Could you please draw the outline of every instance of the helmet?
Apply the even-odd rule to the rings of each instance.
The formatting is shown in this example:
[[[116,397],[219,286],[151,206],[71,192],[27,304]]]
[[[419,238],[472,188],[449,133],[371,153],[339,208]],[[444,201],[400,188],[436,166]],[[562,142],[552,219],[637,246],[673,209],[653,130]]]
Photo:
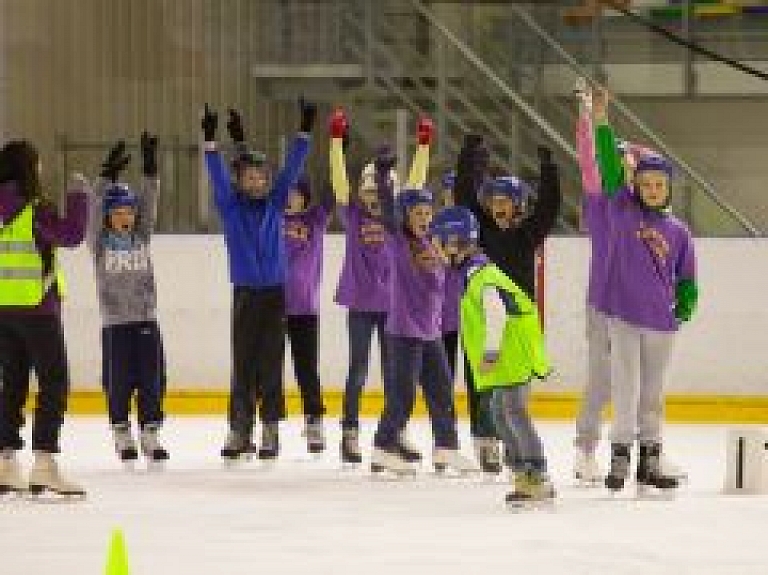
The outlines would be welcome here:
[[[397,212],[402,221],[404,221],[409,210],[416,206],[425,204],[432,205],[433,203],[433,195],[430,190],[423,188],[409,188],[403,190],[397,197]]]
[[[675,167],[667,158],[659,154],[652,153],[643,155],[638,158],[635,170],[636,173],[640,173],[650,171],[656,171],[665,173],[668,177],[672,177],[675,172]]]
[[[127,184],[115,183],[109,185],[105,191],[103,203],[103,210],[105,215],[109,215],[113,210],[123,207],[129,207],[136,209],[138,202],[138,196]]]
[[[477,241],[479,233],[479,227],[476,219],[473,213],[467,208],[457,206],[442,209],[433,219],[431,226],[431,233],[439,238],[441,242],[445,242],[453,236],[457,237],[461,242],[468,243]]]
[[[501,176],[490,180],[488,184],[486,193],[490,195],[500,195],[505,196],[513,200],[516,204],[521,205],[528,200],[532,193],[531,187],[525,181],[513,176]]]
[[[444,173],[442,177],[441,182],[443,189],[450,190],[454,189],[456,180],[456,176],[455,172],[451,170]]]

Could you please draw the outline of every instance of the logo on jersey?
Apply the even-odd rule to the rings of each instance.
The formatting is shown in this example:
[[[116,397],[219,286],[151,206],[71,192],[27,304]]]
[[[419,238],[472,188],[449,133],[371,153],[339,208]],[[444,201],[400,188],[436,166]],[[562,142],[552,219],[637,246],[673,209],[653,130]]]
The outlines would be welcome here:
[[[150,265],[150,253],[148,245],[136,245],[129,248],[107,248],[105,251],[105,268],[108,273],[141,272],[149,271]]]

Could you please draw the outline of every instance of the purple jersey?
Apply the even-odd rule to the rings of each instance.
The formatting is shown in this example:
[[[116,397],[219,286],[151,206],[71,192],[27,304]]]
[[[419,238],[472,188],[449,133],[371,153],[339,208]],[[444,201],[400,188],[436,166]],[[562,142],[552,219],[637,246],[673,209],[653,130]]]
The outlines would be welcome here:
[[[316,315],[318,311],[318,293],[322,275],[323,253],[323,240],[330,216],[329,207],[322,205],[316,205],[301,213],[284,215],[284,236],[287,262],[285,292],[286,315],[292,316],[301,315]]]
[[[384,312],[388,311],[390,296],[391,243],[391,235],[381,220],[370,216],[357,204],[352,203],[339,208],[341,219],[346,231],[346,243],[344,260],[336,294],[336,303],[356,311]]]
[[[648,210],[641,205],[628,188],[623,188],[613,199],[600,193],[584,197],[584,213],[591,239],[590,281],[587,302],[601,312],[636,326],[662,331],[674,331],[679,327],[674,312],[676,283],[683,279],[696,281],[696,263],[692,237],[686,226],[672,215]]]
[[[442,318],[441,329],[443,334],[459,332],[459,310],[460,302],[463,292],[465,280],[464,279],[465,273],[463,269],[450,266],[446,268],[445,276],[444,297],[442,312]]]
[[[445,281],[445,265],[427,238],[411,238],[399,233],[394,236],[393,245],[392,294],[386,329],[392,335],[430,341],[438,339],[442,332],[441,328]]]

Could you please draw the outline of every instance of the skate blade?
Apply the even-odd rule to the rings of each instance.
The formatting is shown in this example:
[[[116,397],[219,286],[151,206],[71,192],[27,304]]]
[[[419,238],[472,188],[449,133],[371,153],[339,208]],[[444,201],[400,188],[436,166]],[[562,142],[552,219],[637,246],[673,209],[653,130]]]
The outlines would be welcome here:
[[[597,478],[591,479],[581,478],[577,476],[574,480],[574,487],[587,490],[600,488],[604,486],[604,478]]]
[[[636,485],[635,496],[636,500],[645,501],[673,501],[676,497],[676,488],[660,489],[652,486]]]
[[[414,468],[410,469],[400,469],[396,470],[372,463],[370,468],[371,472],[371,477],[376,480],[396,480],[416,477],[418,471]]]
[[[556,509],[556,503],[554,499],[548,499],[544,500],[509,501],[505,501],[505,505],[508,510],[512,512],[552,511]]]
[[[147,462],[147,471],[151,473],[163,473],[166,469],[167,460],[162,460],[149,459]]]
[[[63,491],[52,489],[47,486],[37,485],[30,485],[26,493],[26,499],[33,502],[52,504],[71,503],[84,501],[87,493],[79,491]]]
[[[0,501],[12,501],[22,499],[28,494],[28,488],[26,487],[21,488],[4,485],[0,487]]]

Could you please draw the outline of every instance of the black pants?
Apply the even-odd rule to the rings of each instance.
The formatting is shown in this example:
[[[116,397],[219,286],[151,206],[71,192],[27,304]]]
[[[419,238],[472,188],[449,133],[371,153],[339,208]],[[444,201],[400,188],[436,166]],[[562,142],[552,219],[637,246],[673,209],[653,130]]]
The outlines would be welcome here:
[[[474,384],[474,380],[471,368],[464,353],[464,375],[467,391],[471,435],[475,438],[492,438],[497,436],[490,408],[491,392],[477,392]],[[443,341],[452,375],[455,381],[458,355],[459,336],[458,332],[451,332],[443,335]]]
[[[128,422],[132,398],[135,392],[137,398],[138,420],[140,426],[163,423],[164,415],[162,408],[166,388],[165,365],[161,335],[156,320],[115,325],[102,328],[102,384],[107,397],[109,420],[112,425]]]
[[[32,436],[32,448],[37,451],[58,453],[60,433],[67,404],[70,383],[66,349],[62,325],[57,315],[0,314],[0,364],[2,383],[0,390],[0,449],[20,449],[25,445],[19,433],[24,424],[24,406],[29,392],[31,368],[35,370],[39,389]]]
[[[283,390],[284,338],[284,291],[282,286],[262,288],[234,287],[232,322],[232,345],[233,373],[229,406],[229,424],[231,430],[250,436],[252,432],[256,402],[260,400],[260,416],[263,423],[275,423],[285,418],[285,403]]]
[[[314,315],[302,315],[300,316],[287,316],[285,320],[285,327],[287,338],[290,344],[295,376],[301,392],[304,416],[322,416],[325,412],[318,369],[318,317]]]

